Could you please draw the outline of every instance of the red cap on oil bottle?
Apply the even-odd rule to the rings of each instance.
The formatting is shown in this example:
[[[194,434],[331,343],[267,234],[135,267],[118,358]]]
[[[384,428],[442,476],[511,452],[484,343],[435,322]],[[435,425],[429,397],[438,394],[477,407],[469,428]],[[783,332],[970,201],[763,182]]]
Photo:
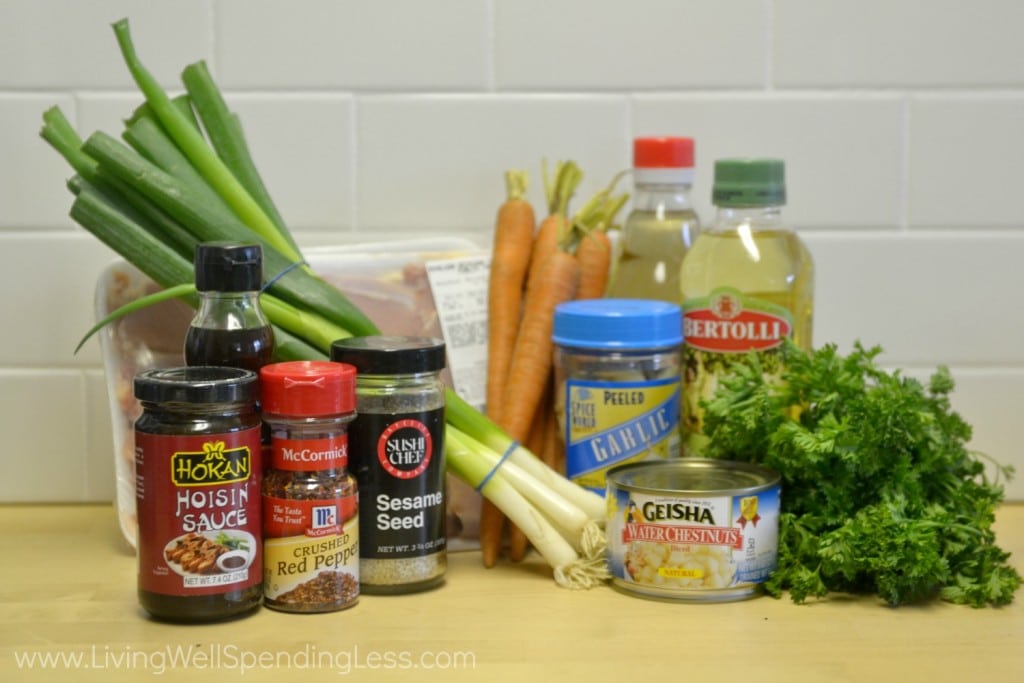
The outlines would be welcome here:
[[[686,137],[639,137],[634,140],[633,154],[634,158],[634,168],[692,168],[694,164],[694,142],[692,138]]]
[[[356,409],[356,368],[352,365],[328,361],[289,361],[263,366],[260,371],[262,408],[263,413],[301,417],[322,417],[350,413]]]

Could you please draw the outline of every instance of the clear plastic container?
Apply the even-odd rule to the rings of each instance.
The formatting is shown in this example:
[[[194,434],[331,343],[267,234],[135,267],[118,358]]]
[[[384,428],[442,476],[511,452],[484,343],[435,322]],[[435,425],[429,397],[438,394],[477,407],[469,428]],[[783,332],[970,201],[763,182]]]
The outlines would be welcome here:
[[[482,249],[472,242],[461,238],[435,238],[311,248],[304,252],[312,269],[340,289],[361,309],[377,321],[385,334],[444,337],[427,273],[427,264],[478,256]],[[137,539],[133,425],[142,410],[133,395],[132,380],[137,373],[148,369],[184,366],[183,344],[194,310],[180,300],[170,300],[135,312],[101,329],[99,336],[109,399],[118,518],[124,538],[134,547]],[[135,267],[119,259],[99,273],[95,291],[95,311],[97,321],[119,307],[161,289]],[[471,549],[477,547],[480,495],[458,478],[448,476],[448,548]],[[447,384],[452,385],[447,370],[440,375]]]

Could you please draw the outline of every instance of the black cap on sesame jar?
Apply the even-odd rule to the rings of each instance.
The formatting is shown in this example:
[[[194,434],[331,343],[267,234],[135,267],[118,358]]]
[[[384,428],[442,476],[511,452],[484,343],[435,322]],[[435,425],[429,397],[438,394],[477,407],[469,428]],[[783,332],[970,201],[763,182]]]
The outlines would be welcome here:
[[[359,374],[376,375],[412,374],[441,371],[446,366],[445,343],[440,339],[428,337],[400,336],[379,336],[354,337],[338,340],[331,345],[331,361],[347,363],[355,366]]]

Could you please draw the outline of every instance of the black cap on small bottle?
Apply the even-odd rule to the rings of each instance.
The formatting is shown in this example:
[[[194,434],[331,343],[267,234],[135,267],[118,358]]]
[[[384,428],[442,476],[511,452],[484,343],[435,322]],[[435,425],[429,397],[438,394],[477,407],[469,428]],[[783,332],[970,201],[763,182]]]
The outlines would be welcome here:
[[[197,245],[194,262],[196,290],[203,291],[241,292],[260,290],[262,283],[262,250],[260,244],[246,244],[230,242],[208,242]]]

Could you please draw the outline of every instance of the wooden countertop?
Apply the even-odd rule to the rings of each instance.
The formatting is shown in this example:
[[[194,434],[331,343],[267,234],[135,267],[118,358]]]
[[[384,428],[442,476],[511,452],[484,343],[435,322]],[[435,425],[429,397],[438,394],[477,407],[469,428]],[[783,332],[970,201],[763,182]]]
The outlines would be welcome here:
[[[203,679],[261,681],[338,680],[402,680],[483,681],[626,680],[663,676],[662,680],[827,682],[856,681],[1024,681],[1024,590],[1012,605],[998,609],[976,609],[937,602],[919,607],[888,608],[871,599],[841,597],[801,606],[767,597],[727,604],[674,604],[633,598],[607,588],[576,592],[558,588],[539,560],[483,570],[477,552],[451,553],[447,584],[429,593],[393,597],[365,596],[351,610],[323,615],[288,615],[264,609],[249,617],[217,625],[179,626],[152,622],[136,604],[134,555],[120,537],[113,509],[108,506],[0,506],[0,528],[5,529],[0,567],[0,680],[141,680],[164,672],[166,680]],[[1024,569],[1024,505],[1002,507],[996,529],[1000,545],[1013,553],[1016,567]],[[45,669],[40,660],[48,655],[57,664]]]

